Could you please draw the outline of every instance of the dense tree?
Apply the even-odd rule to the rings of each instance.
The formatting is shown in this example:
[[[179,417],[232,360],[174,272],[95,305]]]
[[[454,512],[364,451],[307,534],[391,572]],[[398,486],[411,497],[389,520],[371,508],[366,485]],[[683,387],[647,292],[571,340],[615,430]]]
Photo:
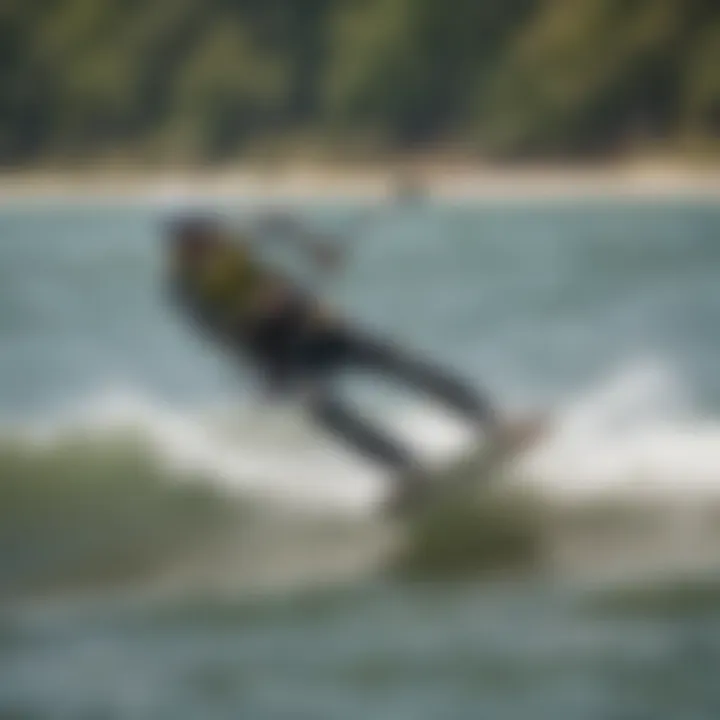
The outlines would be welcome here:
[[[312,136],[316,144],[367,143],[378,151],[411,151],[460,143],[480,155],[506,157],[574,157],[720,138],[720,4],[715,0],[416,0],[42,0],[4,0],[0,5],[0,163],[7,165],[101,159],[122,156],[156,162],[229,161],[256,149]]]

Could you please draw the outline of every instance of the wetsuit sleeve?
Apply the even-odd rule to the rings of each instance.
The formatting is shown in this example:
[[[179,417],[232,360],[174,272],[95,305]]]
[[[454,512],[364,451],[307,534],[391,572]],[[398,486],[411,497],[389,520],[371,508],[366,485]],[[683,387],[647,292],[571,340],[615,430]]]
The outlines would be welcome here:
[[[291,263],[295,272],[285,274],[299,275],[304,280],[317,281],[325,278],[342,266],[345,254],[336,238],[313,230],[307,227],[300,221],[290,215],[279,213],[271,213],[255,218],[250,235],[254,238],[253,244],[259,257],[264,257],[274,265],[284,269]],[[305,272],[300,269],[304,265]]]

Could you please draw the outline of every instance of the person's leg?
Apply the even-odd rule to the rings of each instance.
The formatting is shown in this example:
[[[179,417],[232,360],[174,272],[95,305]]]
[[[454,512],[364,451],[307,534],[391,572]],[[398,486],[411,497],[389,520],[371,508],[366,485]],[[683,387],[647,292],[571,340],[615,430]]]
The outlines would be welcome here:
[[[491,428],[496,420],[493,406],[484,396],[462,381],[431,363],[412,357],[393,345],[358,334],[352,334],[346,339],[348,361],[358,364],[372,371],[390,375],[436,398],[458,413],[475,423]]]
[[[369,425],[365,419],[354,413],[329,394],[317,395],[311,405],[312,415],[317,423],[333,436],[368,460],[384,467],[392,473],[393,488],[386,507],[389,511],[400,512],[422,498],[427,489],[426,479],[417,463],[408,450]]]
[[[347,363],[351,350],[347,334],[341,324],[330,324],[313,326],[305,308],[292,306],[288,312],[264,320],[256,325],[248,342],[259,369],[271,388],[279,392],[293,393],[304,385],[310,391],[306,398],[311,417],[324,429],[365,457],[394,471],[404,473],[412,471],[416,466],[409,452],[374,428],[364,419],[353,413],[330,392],[329,383],[333,375]]]
[[[418,467],[409,451],[374,428],[358,414],[352,412],[342,403],[326,392],[316,394],[310,403],[311,415],[318,424],[335,437],[370,461],[377,463],[397,473],[410,474]]]

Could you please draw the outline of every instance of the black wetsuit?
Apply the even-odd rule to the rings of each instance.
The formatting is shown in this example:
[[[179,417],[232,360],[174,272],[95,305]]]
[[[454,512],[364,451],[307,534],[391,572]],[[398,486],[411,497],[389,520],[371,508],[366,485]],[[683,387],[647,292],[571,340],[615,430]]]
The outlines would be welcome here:
[[[410,473],[417,469],[412,455],[403,446],[379,431],[338,396],[332,380],[342,370],[359,370],[389,376],[438,399],[477,426],[490,425],[493,419],[491,406],[471,388],[432,364],[407,355],[396,346],[338,322],[315,321],[315,304],[310,296],[294,290],[279,309],[243,322],[230,324],[218,322],[218,313],[190,282],[177,279],[174,284],[175,296],[194,317],[201,327],[233,350],[247,358],[260,374],[271,393],[291,394],[299,388],[310,390],[305,396],[312,417],[334,436],[366,457],[399,472]]]

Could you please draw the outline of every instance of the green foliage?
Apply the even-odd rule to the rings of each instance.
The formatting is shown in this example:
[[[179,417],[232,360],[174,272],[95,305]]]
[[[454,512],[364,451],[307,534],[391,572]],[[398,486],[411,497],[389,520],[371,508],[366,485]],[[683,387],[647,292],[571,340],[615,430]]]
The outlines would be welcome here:
[[[222,161],[291,138],[341,138],[347,145],[369,137],[378,150],[415,150],[461,142],[483,154],[504,157],[554,157],[625,151],[646,144],[674,144],[683,139],[713,140],[720,135],[720,5],[713,0],[456,0],[451,4],[434,0],[31,0],[4,0],[0,8],[0,163],[7,165],[126,156],[164,162]]]

